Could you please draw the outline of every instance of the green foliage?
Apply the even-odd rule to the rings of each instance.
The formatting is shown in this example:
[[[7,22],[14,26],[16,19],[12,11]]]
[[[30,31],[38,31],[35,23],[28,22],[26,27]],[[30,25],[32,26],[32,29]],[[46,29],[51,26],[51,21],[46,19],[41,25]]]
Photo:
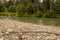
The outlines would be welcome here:
[[[39,0],[20,0],[18,4],[18,2],[13,2],[15,1],[11,2],[11,1],[3,3],[4,5],[1,4],[1,1],[0,4],[0,12],[5,12],[5,10],[3,6],[4,6],[7,8],[8,12],[14,13],[18,14],[19,17],[39,17],[48,18],[46,17],[51,18],[60,18],[60,0],[55,0],[57,1],[51,0],[43,0],[43,2],[39,2]]]
[[[10,7],[9,5],[8,11],[11,12],[16,12],[16,7],[12,5]]]
[[[49,10],[45,13],[44,14],[42,17],[51,18],[55,18],[55,14],[54,11],[51,10],[50,12]]]
[[[21,4],[19,4],[18,6],[17,4],[16,12],[17,10],[18,16],[23,16],[23,15],[25,12],[25,5]]]
[[[3,6],[0,1],[0,12],[3,12],[4,10]]]

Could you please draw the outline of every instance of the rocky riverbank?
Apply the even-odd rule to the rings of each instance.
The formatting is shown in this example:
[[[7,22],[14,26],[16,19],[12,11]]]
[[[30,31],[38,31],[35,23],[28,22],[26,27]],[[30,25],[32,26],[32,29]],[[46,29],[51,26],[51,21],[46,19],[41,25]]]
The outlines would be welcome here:
[[[60,38],[60,36],[56,36],[56,34],[60,35],[60,27],[55,27],[55,26],[46,26],[46,25],[41,24],[40,25],[39,24],[37,25],[37,24],[33,24],[33,23],[25,23],[25,22],[16,21],[16,20],[5,19],[3,20],[3,19],[0,19],[0,40],[18,40],[17,32],[22,32],[22,31],[35,31],[40,33],[38,33],[38,36],[39,36],[38,38],[38,40],[45,40],[46,39],[47,40],[49,39],[49,40],[52,40],[52,39],[49,39],[51,36],[54,40],[60,40],[59,38]],[[34,40],[34,37],[35,39],[37,38],[35,37],[36,35],[32,32],[34,36],[31,38],[29,40],[32,40],[33,39]],[[32,34],[24,34],[25,36],[27,35],[27,36],[29,35],[32,36]],[[41,35],[42,36],[42,39],[39,38],[40,36],[39,35]],[[15,32],[16,34],[9,34]],[[9,37],[15,37],[15,38],[12,39],[12,38]],[[53,38],[54,36],[56,39]],[[4,39],[6,37],[7,39]],[[17,37],[15,37],[16,35]],[[43,39],[45,37],[45,39]],[[13,36],[10,36],[13,35]],[[8,36],[8,35],[10,35]],[[50,34],[51,33],[51,34]],[[42,34],[43,34],[43,35]],[[44,35],[45,34],[45,35]],[[44,36],[43,36],[44,35]],[[48,35],[49,35],[49,36]],[[46,36],[46,37],[45,36]],[[53,37],[52,37],[53,36]],[[29,38],[29,37],[28,37]],[[9,39],[8,38],[9,38]],[[16,38],[17,38],[17,39]],[[46,38],[47,38],[47,39]],[[28,40],[28,39],[27,40]]]

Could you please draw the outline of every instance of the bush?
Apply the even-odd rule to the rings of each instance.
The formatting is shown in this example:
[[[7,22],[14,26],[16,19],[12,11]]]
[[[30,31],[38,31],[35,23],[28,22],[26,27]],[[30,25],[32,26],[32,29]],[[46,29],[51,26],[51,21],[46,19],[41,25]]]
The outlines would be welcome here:
[[[9,5],[8,11],[11,12],[16,12],[16,6],[11,5],[10,7]]]
[[[17,5],[16,11],[18,14],[18,16],[23,16],[23,15],[25,12],[25,5],[21,4]]]
[[[42,18],[43,17],[50,18],[55,18],[55,14],[53,10],[49,11],[51,10],[47,10],[47,12],[43,14]]]

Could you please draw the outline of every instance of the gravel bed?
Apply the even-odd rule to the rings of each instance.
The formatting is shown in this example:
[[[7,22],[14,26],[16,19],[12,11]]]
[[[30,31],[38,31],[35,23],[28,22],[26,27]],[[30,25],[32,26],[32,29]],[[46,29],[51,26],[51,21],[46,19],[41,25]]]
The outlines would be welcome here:
[[[60,40],[60,27],[54,26],[53,25],[52,26],[46,26],[46,25],[40,24],[40,25],[39,24],[37,25],[37,24],[33,24],[33,23],[25,23],[25,22],[16,21],[16,20],[4,19],[4,20],[3,19],[0,19],[0,40],[18,40],[18,35],[17,32],[23,32],[23,31],[33,31],[29,33],[29,32],[28,33],[25,33],[23,34],[25,39],[24,40]],[[37,37],[36,37],[36,33],[37,33]],[[34,33],[34,30],[36,33]],[[15,32],[14,34],[13,32]],[[38,32],[38,33],[37,32]],[[11,34],[10,34],[11,33]]]

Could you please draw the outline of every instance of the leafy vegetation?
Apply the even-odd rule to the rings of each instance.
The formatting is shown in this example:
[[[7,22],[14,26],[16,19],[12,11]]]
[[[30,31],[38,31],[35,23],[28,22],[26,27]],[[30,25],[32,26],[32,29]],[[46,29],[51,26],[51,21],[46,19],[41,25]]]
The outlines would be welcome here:
[[[60,0],[55,0],[57,1],[53,0],[52,1],[50,0],[44,0],[41,2],[38,0],[23,0],[19,1],[15,1],[17,2],[13,1],[14,2],[10,1],[2,3],[1,2],[0,0],[0,12],[6,12],[7,12],[8,10],[9,14],[13,13],[17,14],[18,17],[33,17],[46,18],[60,18]],[[0,13],[1,14],[3,13]],[[7,16],[7,13],[6,14]],[[14,14],[14,16],[15,16],[15,15]]]

